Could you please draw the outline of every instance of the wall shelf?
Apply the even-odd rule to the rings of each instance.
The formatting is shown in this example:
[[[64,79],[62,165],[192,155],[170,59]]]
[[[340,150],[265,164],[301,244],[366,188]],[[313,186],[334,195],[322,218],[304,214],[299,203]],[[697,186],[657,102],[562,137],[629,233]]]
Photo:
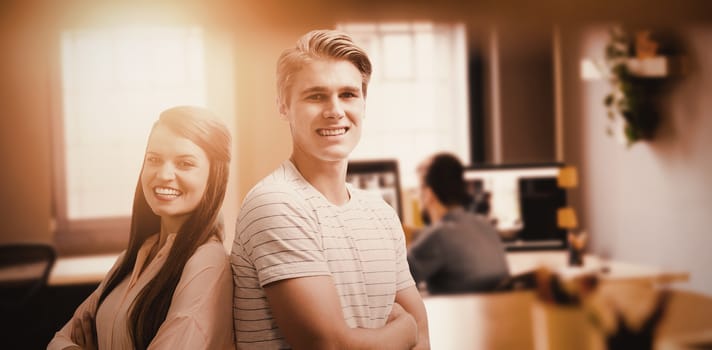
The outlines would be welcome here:
[[[637,58],[633,57],[626,59],[626,64],[630,72],[635,76],[641,78],[665,78],[676,75],[681,75],[684,71],[684,67],[682,57],[662,56],[655,56],[648,58]],[[602,80],[606,79],[608,73],[605,70],[605,64],[601,61],[588,58],[582,60],[580,66],[580,75],[583,80],[588,81]]]

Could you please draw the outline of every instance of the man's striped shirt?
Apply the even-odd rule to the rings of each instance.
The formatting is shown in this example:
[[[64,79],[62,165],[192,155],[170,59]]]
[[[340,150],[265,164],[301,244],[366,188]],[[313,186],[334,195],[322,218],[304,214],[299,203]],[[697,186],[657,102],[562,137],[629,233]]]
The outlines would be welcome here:
[[[236,232],[231,258],[235,288],[233,308],[237,346],[245,348],[289,348],[273,318],[262,287],[270,283],[286,279],[322,275],[332,276],[339,295],[346,323],[351,327],[376,328],[384,325],[392,307],[397,291],[414,285],[407,263],[403,231],[395,211],[377,194],[349,187],[351,197],[348,203],[338,206],[332,204],[303,178],[288,159],[275,171],[255,186],[246,197],[237,221]]]

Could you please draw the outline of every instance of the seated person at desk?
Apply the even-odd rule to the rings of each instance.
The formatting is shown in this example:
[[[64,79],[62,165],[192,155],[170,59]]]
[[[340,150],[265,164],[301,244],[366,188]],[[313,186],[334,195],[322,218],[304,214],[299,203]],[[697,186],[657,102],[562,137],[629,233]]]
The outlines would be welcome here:
[[[70,320],[54,337],[47,349],[233,349],[234,345],[231,313],[232,277],[227,255],[222,243],[223,226],[219,214],[226,190],[229,169],[231,136],[225,125],[204,108],[181,106],[163,111],[151,131],[134,197],[128,249],[123,252],[99,287],[79,306]]]
[[[411,272],[417,283],[424,281],[430,294],[478,292],[492,291],[505,279],[510,276],[504,247],[496,230],[482,217],[467,211],[463,208],[469,200],[463,177],[464,169],[459,160],[451,154],[438,154],[422,162],[418,169],[420,180],[420,198],[423,209],[424,222],[431,224],[421,231],[409,248],[408,257]]]

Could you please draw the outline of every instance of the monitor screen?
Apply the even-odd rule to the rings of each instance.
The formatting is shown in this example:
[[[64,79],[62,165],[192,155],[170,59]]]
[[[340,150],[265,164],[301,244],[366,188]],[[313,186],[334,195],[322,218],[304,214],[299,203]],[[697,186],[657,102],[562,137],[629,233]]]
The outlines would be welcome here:
[[[403,219],[402,212],[400,185],[400,179],[398,169],[398,164],[396,160],[389,159],[385,160],[349,161],[348,165],[346,182],[357,188],[373,191],[381,195],[385,201],[395,209],[401,220]]]
[[[472,168],[466,169],[464,177],[472,200],[469,210],[485,215],[496,228],[508,249],[566,248],[566,230],[557,226],[557,209],[566,206],[566,190],[557,186],[557,179],[560,169],[559,165],[546,166],[500,167]]]

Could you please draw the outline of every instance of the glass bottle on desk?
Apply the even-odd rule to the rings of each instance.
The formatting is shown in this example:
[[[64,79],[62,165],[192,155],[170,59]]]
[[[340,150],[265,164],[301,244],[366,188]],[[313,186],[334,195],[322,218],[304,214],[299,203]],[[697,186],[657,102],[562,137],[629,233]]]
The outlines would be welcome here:
[[[585,232],[573,233],[575,232],[568,232],[568,259],[569,266],[583,266],[583,261],[584,249],[586,244],[587,238],[587,233]]]

